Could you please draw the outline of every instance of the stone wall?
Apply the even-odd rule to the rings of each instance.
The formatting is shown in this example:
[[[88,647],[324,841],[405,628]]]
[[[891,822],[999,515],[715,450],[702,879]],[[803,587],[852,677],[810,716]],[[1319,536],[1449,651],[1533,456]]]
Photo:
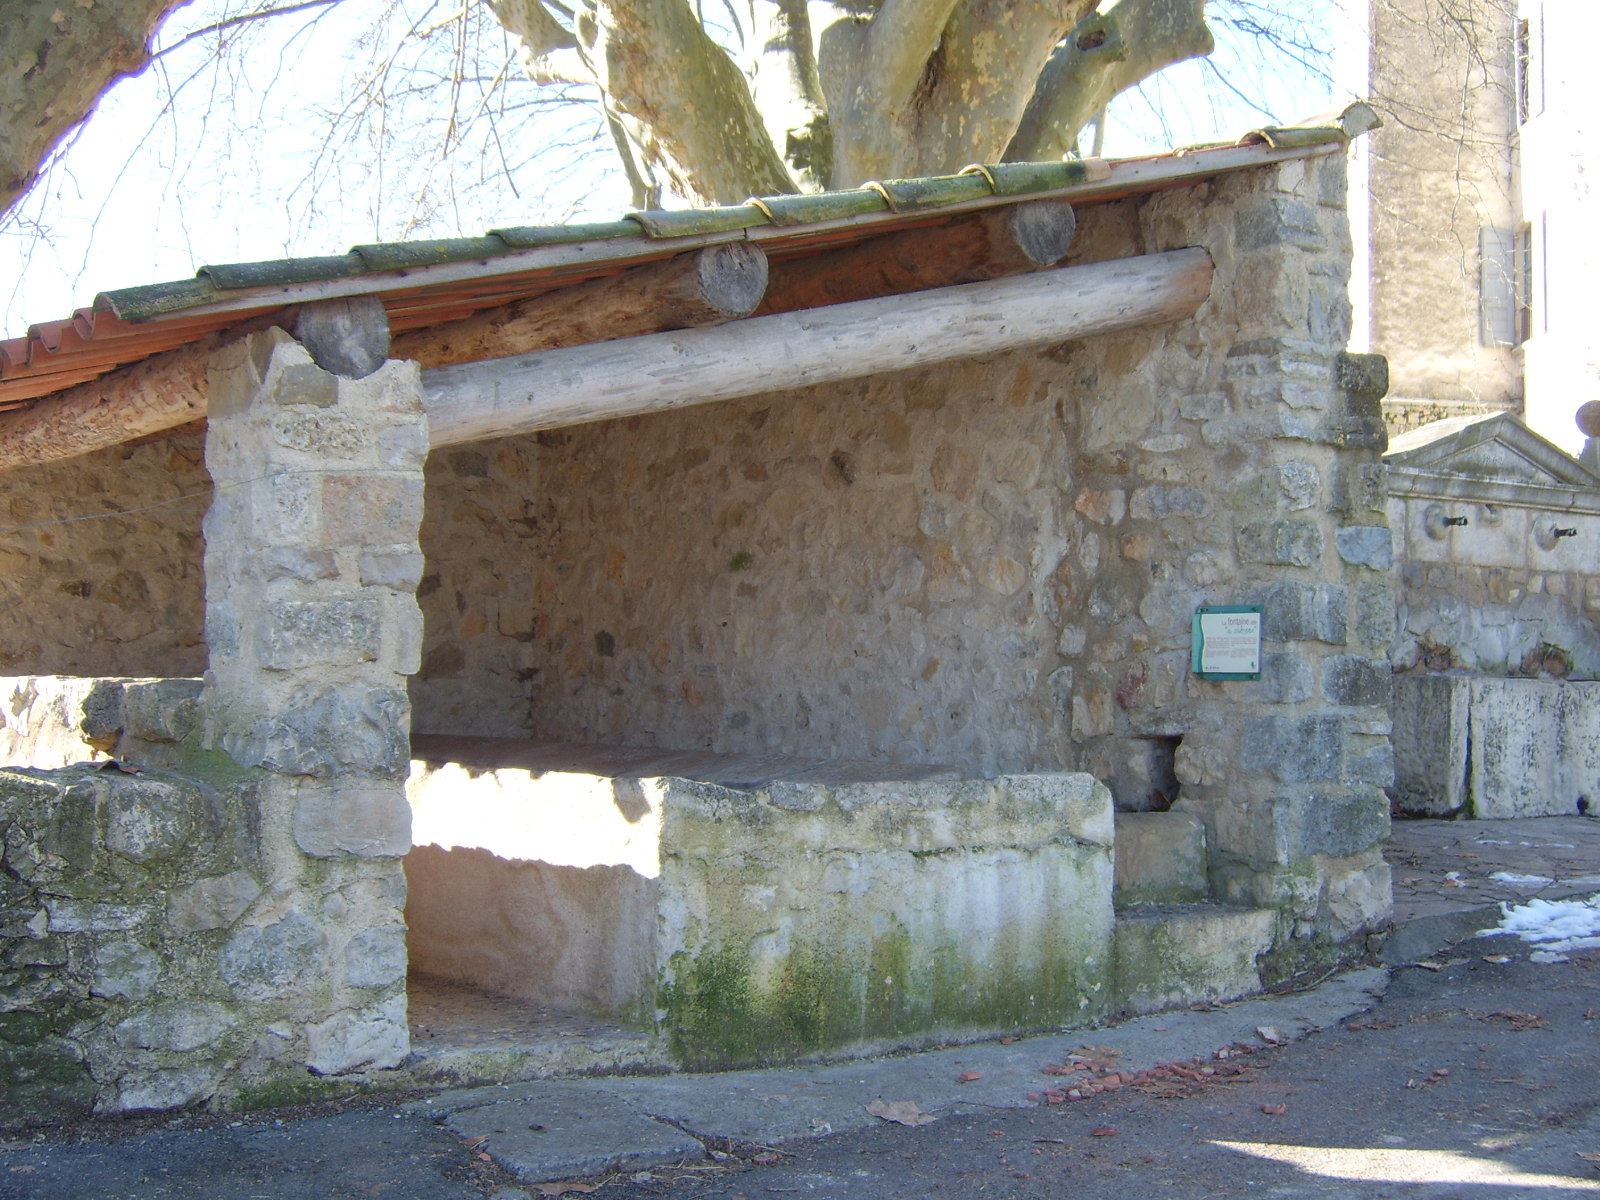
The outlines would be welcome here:
[[[264,899],[260,872],[240,866],[250,860],[260,808],[254,791],[221,781],[206,783],[153,770],[136,776],[84,766],[57,771],[0,770],[0,1094],[0,1104],[15,1118],[75,1110],[161,1108],[196,1102],[220,1091],[227,1080],[296,1035],[243,1002],[267,992],[317,988],[325,930],[303,918],[290,935],[271,940],[239,924],[241,915]]]
[[[1600,745],[1593,733],[1600,724],[1600,682],[1496,678],[1468,675],[1418,675],[1397,678],[1395,715],[1396,801],[1401,811],[1411,816],[1492,819],[1580,814],[1600,807]]]
[[[210,481],[202,463],[201,435],[191,433],[141,445],[119,447],[56,463],[0,472],[0,671],[6,674],[197,675],[205,666],[200,522],[210,498]]]
[[[1082,211],[1077,263],[1202,244],[1218,265],[1211,299],[1191,322],[945,367],[492,443],[434,475],[429,520],[456,522],[429,538],[429,653],[419,697],[475,694],[506,733],[529,727],[536,738],[955,765],[981,774],[1080,768],[1110,782],[1120,808],[1163,807],[1175,798],[1207,819],[1219,894],[1292,912],[1299,929],[1354,930],[1387,910],[1387,881],[1377,847],[1386,829],[1388,646],[1394,631],[1382,465],[1381,381],[1364,361],[1340,357],[1349,329],[1343,159],[1335,155]],[[1188,674],[1189,620],[1197,604],[1254,603],[1267,607],[1264,677],[1257,683],[1199,683]],[[532,597],[530,610],[470,613],[481,570],[489,594]],[[457,636],[469,630],[496,645],[476,666]],[[531,636],[531,666],[512,655]],[[440,679],[435,647],[455,677]]]
[[[229,347],[213,361],[205,465],[218,484],[205,523],[207,673],[204,680],[14,680],[10,693],[16,754],[70,756],[72,736],[143,764],[137,775],[101,765],[0,773],[0,1071],[0,1101],[39,1117],[66,1106],[116,1110],[173,1107],[213,1098],[290,1099],[315,1089],[312,1077],[395,1067],[408,1055],[403,855],[411,845],[403,784],[409,762],[405,678],[420,658],[421,618],[413,595],[423,562],[417,544],[427,432],[416,365],[392,363],[359,381],[326,373],[276,328]]]
[[[511,438],[474,446],[445,449],[431,455],[427,464],[427,489],[421,545],[428,564],[417,593],[425,615],[423,670],[410,682],[415,726],[419,732],[521,738],[532,734],[531,695],[541,682],[534,655],[535,614],[533,589],[541,552],[538,513],[544,508],[538,439]],[[563,564],[549,563],[549,570],[562,571]]]
[[[1410,399],[1465,401],[1497,408],[1519,408],[1522,394],[1521,353],[1509,346],[1487,345],[1480,335],[1480,229],[1512,230],[1522,223],[1513,186],[1512,144],[1516,118],[1511,37],[1515,22],[1515,0],[1477,0],[1470,21],[1440,21],[1427,0],[1387,0],[1369,7],[1373,51],[1361,53],[1372,69],[1359,94],[1372,96],[1385,122],[1367,140],[1370,238],[1370,349],[1391,360],[1396,395]]]
[[[0,678],[0,765],[53,769],[113,755],[137,766],[172,766],[181,761],[180,745],[198,728],[200,679],[145,679],[27,676]]]
[[[1396,669],[1432,671],[1463,669],[1498,675],[1551,675],[1581,679],[1600,678],[1600,524],[1594,496],[1565,509],[1524,505],[1396,496],[1390,505],[1399,563],[1395,572],[1400,627],[1391,655]],[[1436,514],[1468,518],[1465,527],[1441,527]],[[1577,529],[1577,536],[1553,538],[1555,527]],[[1574,499],[1550,488],[1560,499]]]

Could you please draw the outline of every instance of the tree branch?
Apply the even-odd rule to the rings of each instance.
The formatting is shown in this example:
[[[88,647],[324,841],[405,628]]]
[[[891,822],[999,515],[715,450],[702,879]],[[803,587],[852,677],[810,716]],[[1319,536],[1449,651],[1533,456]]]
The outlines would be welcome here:
[[[498,23],[523,45],[523,68],[533,81],[540,84],[563,83],[594,84],[596,78],[579,52],[577,36],[559,22],[539,0],[490,0],[489,7]]]
[[[10,210],[34,182],[40,165],[65,136],[93,111],[101,95],[114,81],[142,70],[150,60],[149,41],[160,22],[188,0],[125,0],[119,3],[10,3],[0,27],[0,215]]]
[[[876,13],[867,21],[849,17],[835,22],[824,32],[821,47],[822,82],[827,95],[835,158],[834,186],[853,187],[871,178],[897,175],[898,155],[905,148],[907,119],[957,0],[883,0]]]
[[[743,74],[700,26],[686,0],[595,0],[593,15],[594,40],[589,55],[598,82],[614,111],[628,118],[644,159],[659,169],[675,192],[694,203],[734,204],[748,197],[795,192],[795,182],[771,142]]]
[[[1166,66],[1211,52],[1214,42],[1203,18],[1204,0],[1123,0],[1107,12],[1087,16],[1057,48],[1041,73],[1033,95],[1004,157],[1012,162],[1056,157],[1074,151],[1078,133],[1112,97]]]
[[[804,190],[821,190],[830,186],[833,158],[832,141],[814,47],[807,0],[752,0],[757,59],[753,90],[754,101],[763,115],[768,135]]]
[[[915,175],[949,172],[971,162],[998,161],[1016,129],[1054,46],[1083,18],[1095,9],[1097,0],[965,0],[953,12],[940,47],[938,70],[916,115],[918,157],[906,163],[901,173]]]

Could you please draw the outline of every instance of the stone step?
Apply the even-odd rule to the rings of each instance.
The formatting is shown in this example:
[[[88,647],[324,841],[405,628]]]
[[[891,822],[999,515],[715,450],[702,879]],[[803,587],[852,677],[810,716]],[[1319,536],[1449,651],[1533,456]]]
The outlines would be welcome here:
[[[1112,1011],[1143,1014],[1205,1002],[1233,1000],[1262,990],[1256,959],[1271,947],[1277,913],[1270,909],[1248,909],[1209,903],[1148,903],[1117,908],[1114,939],[1115,972]]]
[[[1150,903],[1196,903],[1208,898],[1206,830],[1202,820],[1185,812],[1117,812],[1115,816],[1115,862],[1114,903],[1119,907]]]

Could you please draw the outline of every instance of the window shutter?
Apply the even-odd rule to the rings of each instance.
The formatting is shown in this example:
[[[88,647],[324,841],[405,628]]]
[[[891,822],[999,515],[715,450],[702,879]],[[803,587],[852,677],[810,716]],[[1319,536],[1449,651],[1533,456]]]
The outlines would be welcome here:
[[[1513,264],[1514,250],[1514,233],[1510,230],[1485,227],[1479,230],[1479,297],[1480,341],[1482,345],[1509,347],[1516,343],[1516,309]]]

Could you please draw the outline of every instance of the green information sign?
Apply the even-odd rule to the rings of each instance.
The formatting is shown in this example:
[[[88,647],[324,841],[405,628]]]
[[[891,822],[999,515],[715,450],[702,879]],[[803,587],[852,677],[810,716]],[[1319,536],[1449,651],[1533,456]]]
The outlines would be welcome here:
[[[1261,667],[1261,636],[1262,608],[1258,606],[1203,606],[1196,611],[1192,623],[1191,670],[1196,677],[1213,680],[1259,680]]]

